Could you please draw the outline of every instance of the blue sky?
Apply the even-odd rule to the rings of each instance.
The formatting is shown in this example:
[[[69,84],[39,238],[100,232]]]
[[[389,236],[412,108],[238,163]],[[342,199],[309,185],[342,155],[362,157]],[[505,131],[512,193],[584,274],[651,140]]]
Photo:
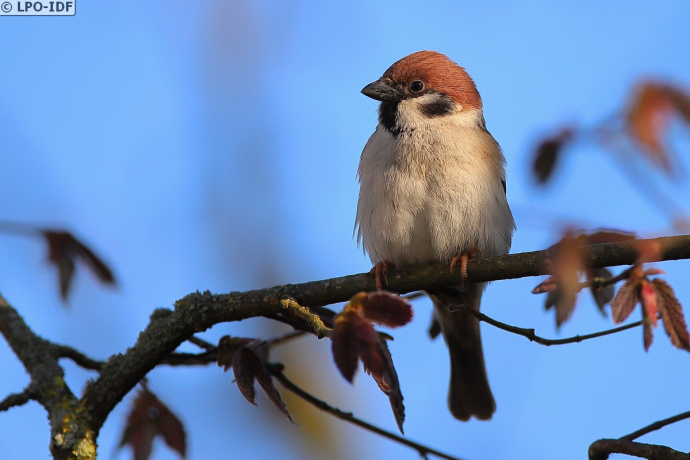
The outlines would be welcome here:
[[[289,2],[216,1],[193,2],[79,2],[76,17],[0,17],[0,58],[1,218],[6,220],[70,228],[112,265],[121,283],[117,289],[104,289],[83,272],[78,274],[67,311],[61,308],[54,274],[39,242],[0,236],[0,290],[38,333],[51,340],[72,345],[102,359],[131,345],[152,311],[198,289],[224,292],[321,279],[366,271],[371,267],[351,236],[358,190],[355,175],[360,152],[376,123],[376,103],[358,93],[396,60],[416,50],[431,49],[444,52],[470,72],[483,96],[487,126],[502,146],[508,161],[508,195],[517,223],[512,252],[541,249],[553,243],[566,223],[622,228],[650,236],[669,233],[669,219],[639,192],[607,154],[586,145],[569,152],[550,187],[536,189],[528,174],[530,154],[538,138],[566,123],[594,124],[622,106],[635,83],[650,75],[690,88],[690,5],[686,2],[503,2]],[[391,348],[399,372],[407,410],[406,434],[413,439],[466,459],[583,458],[592,440],[620,436],[654,421],[688,410],[687,382],[690,355],[672,348],[660,329],[648,354],[643,351],[639,329],[581,344],[546,348],[484,325],[482,330],[488,370],[498,409],[492,422],[457,423],[445,408],[449,364],[443,344],[427,340],[430,303],[418,301],[414,323],[396,332]],[[292,405],[300,430],[280,419],[264,397],[256,409],[243,401],[227,373],[209,369],[156,369],[150,376],[150,387],[183,419],[189,431],[190,458],[304,458],[307,453],[335,458],[417,458],[416,452]],[[327,342],[304,339],[281,354],[306,387],[344,409],[394,431],[395,425],[385,398],[362,373],[352,388],[340,379],[330,363]],[[553,316],[542,311],[542,299],[529,294],[537,278],[494,283],[485,294],[482,311],[504,322],[534,329],[543,336],[562,337],[610,328],[610,319],[602,318],[584,294],[571,321],[556,333]],[[47,458],[48,430],[43,409],[34,403],[0,415],[0,453],[3,458]],[[6,347],[0,347],[0,397],[23,388],[28,378]],[[99,439],[101,457],[112,455],[130,402],[129,396],[110,416]],[[268,336],[280,330],[259,319],[242,324],[220,325],[205,335],[211,341],[225,334]],[[641,439],[689,451],[686,428],[682,423]],[[687,262],[661,263],[681,300],[690,299]],[[68,381],[78,392],[91,374],[66,363]],[[690,151],[689,133],[674,125],[673,143],[680,155]],[[304,433],[317,425],[332,447],[315,447]],[[660,185],[682,202],[688,191],[687,181]],[[153,459],[176,458],[158,444]],[[643,165],[644,172],[661,183],[661,176]]]

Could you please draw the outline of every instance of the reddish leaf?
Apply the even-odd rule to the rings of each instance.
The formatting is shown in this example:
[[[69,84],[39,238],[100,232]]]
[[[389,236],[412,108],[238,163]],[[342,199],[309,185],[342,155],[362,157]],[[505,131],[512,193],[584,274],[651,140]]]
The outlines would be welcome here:
[[[556,293],[547,297],[547,308],[554,304],[556,308],[556,323],[558,328],[570,318],[574,309],[579,291],[579,273],[584,270],[583,258],[585,249],[581,246],[586,238],[583,234],[575,235],[570,231],[558,243],[551,248],[552,253],[550,266],[553,280],[557,286]]]
[[[661,260],[663,255],[663,248],[661,244],[657,241],[649,240],[642,240],[637,243],[637,247],[638,255],[637,263],[640,264],[648,262],[653,262]]]
[[[163,437],[166,444],[172,449],[176,451],[185,459],[186,453],[186,434],[183,426],[181,422],[164,404],[159,401],[158,407],[159,415],[158,426],[159,432]]]
[[[240,348],[233,355],[232,367],[236,384],[240,392],[245,399],[252,404],[256,405],[255,399],[256,395],[254,387],[255,367],[258,359],[252,351],[246,348]]]
[[[240,349],[256,341],[255,339],[243,338],[239,338],[228,336],[223,336],[219,341],[217,353],[217,362],[218,366],[223,367],[226,372],[232,367],[235,352]]]
[[[133,407],[128,417],[119,448],[131,444],[135,460],[147,460],[150,454],[155,436],[160,435],[169,447],[178,452],[182,458],[186,458],[186,436],[184,428],[179,419],[148,389],[144,388],[139,393],[134,401]]]
[[[378,333],[377,342],[378,351],[382,359],[382,371],[379,378],[374,377],[380,389],[387,395],[398,427],[401,433],[403,433],[403,425],[405,418],[405,409],[403,403],[403,397],[401,392],[398,378],[389,349],[387,345],[387,340],[384,334]]]
[[[682,308],[671,286],[663,280],[657,278],[651,281],[657,293],[658,301],[658,308],[662,318],[664,328],[672,343],[675,347],[690,351],[690,338],[682,310]]]
[[[677,112],[686,123],[690,123],[690,96],[681,90],[669,85],[662,85],[663,89],[666,96]]]
[[[268,348],[265,341],[253,339],[225,336],[220,339],[217,354],[217,363],[226,371],[232,367],[237,387],[244,398],[252,404],[256,405],[255,379],[259,383],[268,397],[289,420],[294,423],[279,393],[273,383],[272,377],[267,368]]]
[[[557,289],[557,285],[553,279],[553,277],[549,277],[536,286],[531,292],[534,294],[538,294],[547,292],[551,292]]]
[[[616,296],[611,303],[612,315],[614,323],[617,324],[623,322],[632,312],[639,299],[637,281],[629,278],[620,288]]]
[[[357,321],[356,327],[358,343],[357,347],[359,356],[363,364],[365,371],[373,377],[378,382],[382,381],[383,363],[383,358],[378,344],[379,340],[377,333],[372,324],[364,321]]]
[[[385,326],[393,328],[403,326],[411,321],[413,314],[411,305],[404,299],[397,295],[382,291],[378,291],[373,293],[368,293],[365,297],[361,299],[361,305],[363,310],[364,316],[372,322]]]
[[[645,350],[647,352],[652,343],[653,339],[653,332],[651,320],[650,322],[648,318],[645,318],[643,313],[643,342]]]
[[[60,290],[63,300],[67,299],[74,273],[75,261],[79,260],[84,263],[95,276],[103,283],[114,285],[115,281],[114,277],[111,271],[103,261],[99,258],[86,246],[69,233],[64,231],[44,230],[43,234],[47,242],[49,251],[48,257],[50,262],[56,265],[59,272],[60,286]]]
[[[554,307],[561,293],[558,290],[549,291],[546,297],[544,305],[544,309],[547,311]]]
[[[600,312],[605,316],[606,316],[605,306],[612,301],[615,293],[614,285],[596,288],[593,284],[590,288],[593,298]],[[596,269],[589,269],[585,271],[587,279],[591,281],[596,278],[609,279],[613,277],[612,273],[606,268],[600,268]]]
[[[556,327],[558,328],[570,318],[575,308],[577,297],[577,292],[571,290],[569,291],[563,291],[558,297],[555,304],[556,308]]]
[[[533,164],[533,172],[537,183],[544,184],[549,180],[555,168],[559,158],[566,143],[572,139],[573,135],[572,129],[566,128],[553,137],[543,140],[537,148]]]
[[[639,301],[642,307],[643,325],[643,343],[646,352],[651,345],[653,340],[653,327],[657,327],[657,320],[656,316],[657,312],[657,298],[655,290],[646,278],[644,278],[638,283],[639,297]]]
[[[619,230],[607,229],[602,229],[585,236],[585,240],[586,244],[593,244],[610,243],[630,241],[637,239],[634,233]]]
[[[655,327],[657,326],[657,295],[652,284],[645,279],[643,279],[640,286],[639,297],[643,312],[643,316]]]
[[[261,367],[257,371],[255,376],[256,380],[260,385],[271,402],[287,417],[290,422],[295,423],[291,417],[283,400],[280,394],[274,385],[272,377],[266,368],[265,363],[261,363]]]
[[[669,154],[664,147],[661,139],[668,123],[668,119],[674,108],[673,103],[669,100],[663,87],[653,82],[646,82],[639,86],[635,92],[627,114],[628,129],[631,135],[639,144],[643,153],[655,164],[664,170],[668,175],[672,173]]]
[[[357,318],[354,314],[348,315],[341,314],[335,317],[335,325],[331,332],[331,339],[332,353],[337,367],[343,376],[348,382],[352,383],[357,369],[359,351],[358,350],[358,341],[356,328],[354,323]]]
[[[386,341],[391,336],[375,331],[372,321],[393,327],[401,326],[410,321],[412,314],[411,306],[398,296],[387,293],[366,293],[362,292],[353,296],[340,314],[336,315],[330,336],[332,341],[332,351],[336,365],[345,379],[352,383],[357,369],[358,359],[362,361],[365,370],[376,382],[381,390],[388,396],[396,421],[401,432],[404,419],[404,408],[398,379]]]

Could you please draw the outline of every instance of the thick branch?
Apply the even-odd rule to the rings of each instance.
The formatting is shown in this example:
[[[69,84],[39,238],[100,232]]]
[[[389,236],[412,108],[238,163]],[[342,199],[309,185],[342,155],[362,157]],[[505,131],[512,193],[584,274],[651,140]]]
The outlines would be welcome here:
[[[359,291],[375,291],[375,281],[365,273],[326,280],[218,295],[207,293],[193,293],[176,302],[174,311],[159,309],[154,312],[148,325],[140,335],[136,343],[123,354],[113,355],[104,365],[68,348],[51,344],[33,334],[11,307],[0,308],[0,329],[33,379],[48,382],[40,376],[51,376],[53,382],[62,382],[62,370],[57,362],[57,357],[67,357],[87,368],[100,369],[99,376],[87,385],[81,402],[88,415],[91,427],[96,435],[108,415],[119,401],[153,368],[168,359],[170,363],[188,360],[187,356],[170,356],[182,342],[218,323],[237,321],[259,316],[272,317],[288,317],[303,330],[308,330],[321,336],[327,335],[328,329],[306,307],[318,307],[347,300]],[[491,258],[471,260],[468,265],[469,281],[489,281],[547,274],[546,261],[553,253],[547,250]],[[460,284],[460,274],[451,274],[446,263],[392,271],[389,275],[387,288],[393,292],[403,293]],[[637,258],[637,241],[592,245],[588,247],[586,264],[590,267],[600,267],[633,264]],[[664,248],[660,260],[690,259],[690,236],[662,237],[654,240]],[[55,405],[45,396],[76,402],[66,385],[62,385],[59,392],[39,392],[39,401],[46,406]]]
[[[29,386],[31,395],[47,410],[51,429],[50,449],[55,459],[88,459],[95,458],[95,438],[87,420],[79,415],[79,402],[64,381],[64,372],[53,352],[53,345],[35,334],[26,324],[17,311],[8,304],[4,298],[0,297],[0,331],[15,354],[23,364],[31,379]],[[21,402],[18,395],[14,402]]]
[[[113,408],[152,368],[195,333],[203,331],[220,322],[236,321],[259,316],[273,316],[285,314],[286,310],[281,303],[284,299],[294,299],[300,306],[313,307],[345,301],[358,292],[375,290],[375,280],[366,274],[360,274],[293,285],[286,285],[246,292],[217,295],[195,292],[176,302],[174,312],[159,310],[155,312],[149,325],[140,335],[136,344],[124,354],[111,357],[103,368],[100,377],[87,386],[83,396],[99,427]],[[489,281],[547,274],[545,262],[551,255],[552,250],[546,250],[491,258],[471,260],[468,265],[469,281]],[[392,271],[388,278],[388,290],[403,293],[431,288],[436,288],[460,283],[460,273],[452,274],[445,263]],[[636,241],[593,245],[588,247],[586,264],[591,267],[598,267],[633,264],[637,258]],[[661,260],[690,258],[690,236],[658,238],[654,240],[664,248]]]

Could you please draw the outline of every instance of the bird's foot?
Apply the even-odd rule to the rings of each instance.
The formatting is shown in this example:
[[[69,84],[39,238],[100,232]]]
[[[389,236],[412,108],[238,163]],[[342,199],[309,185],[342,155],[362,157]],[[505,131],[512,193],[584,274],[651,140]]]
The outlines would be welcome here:
[[[376,289],[380,291],[384,288],[383,280],[387,286],[388,282],[388,278],[389,269],[395,268],[392,263],[385,261],[379,261],[372,268],[369,273],[369,276],[374,276],[375,278]]]
[[[478,254],[481,255],[481,250],[475,246],[472,246],[470,249],[456,256],[451,259],[450,268],[451,275],[453,272],[453,270],[458,263],[460,263],[461,283],[461,288],[465,289],[464,288],[464,284],[465,280],[468,276],[467,267],[469,259],[474,259]]]

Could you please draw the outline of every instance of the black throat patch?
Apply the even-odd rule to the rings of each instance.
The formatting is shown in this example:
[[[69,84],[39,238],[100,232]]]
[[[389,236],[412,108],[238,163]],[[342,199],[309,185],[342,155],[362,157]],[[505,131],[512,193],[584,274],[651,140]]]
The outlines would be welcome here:
[[[379,112],[379,121],[386,129],[388,131],[396,137],[402,130],[397,126],[397,121],[398,109],[399,101],[384,101],[380,103]]]

